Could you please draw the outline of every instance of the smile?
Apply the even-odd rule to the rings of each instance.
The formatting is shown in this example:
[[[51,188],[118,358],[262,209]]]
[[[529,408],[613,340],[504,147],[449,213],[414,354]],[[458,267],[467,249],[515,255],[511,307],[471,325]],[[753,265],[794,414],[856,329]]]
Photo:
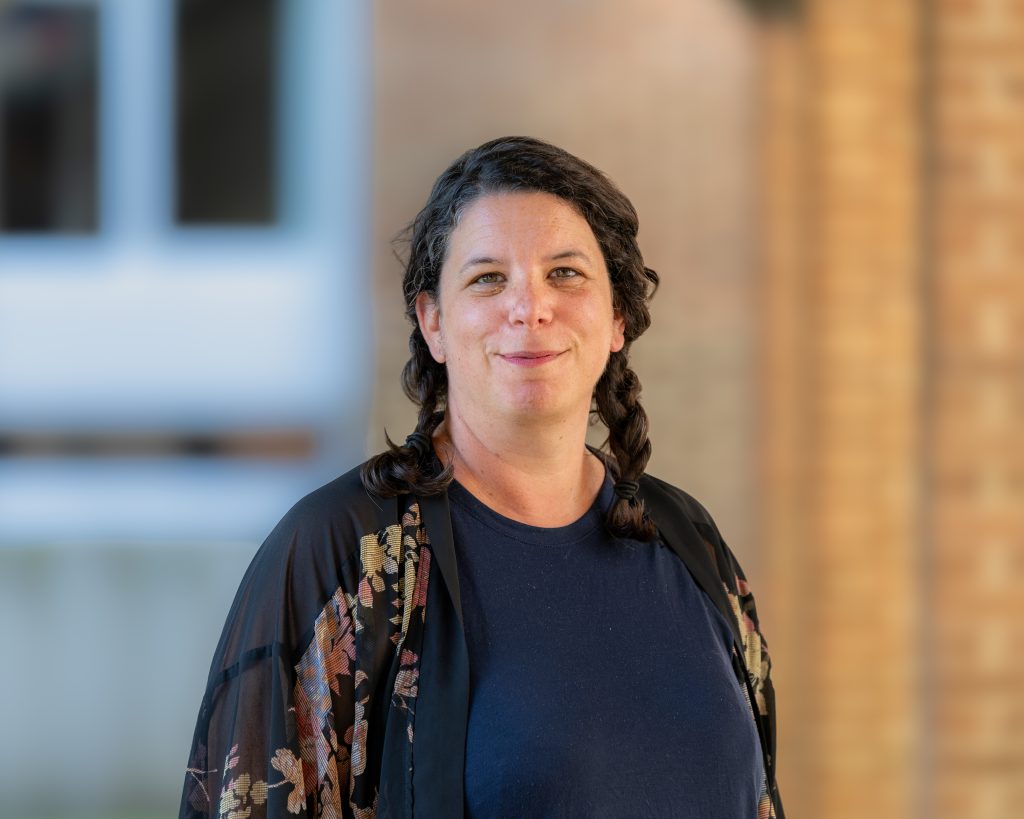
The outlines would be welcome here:
[[[503,360],[515,366],[524,367],[537,367],[552,361],[560,355],[562,351],[515,351],[510,353],[499,355]]]

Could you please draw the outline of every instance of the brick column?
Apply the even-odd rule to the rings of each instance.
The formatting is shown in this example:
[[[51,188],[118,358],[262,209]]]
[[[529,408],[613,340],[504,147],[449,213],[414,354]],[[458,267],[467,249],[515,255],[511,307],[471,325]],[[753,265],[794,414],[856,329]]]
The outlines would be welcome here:
[[[803,644],[806,634],[807,590],[814,584],[804,556],[808,545],[805,491],[807,408],[805,352],[808,348],[806,215],[808,207],[804,160],[808,144],[805,123],[807,94],[806,57],[802,32],[789,20],[767,20],[760,37],[761,91],[759,134],[761,181],[759,200],[759,240],[757,294],[764,340],[757,365],[761,433],[758,450],[759,541],[767,584],[759,593],[759,607],[775,665],[774,673],[780,717],[777,741],[780,761],[779,776],[788,816],[816,816],[813,788],[807,787],[804,772],[810,768],[814,754],[814,726],[811,717],[815,663]]]
[[[782,720],[780,781],[794,816],[905,818],[915,812],[920,719],[917,698],[920,525],[919,507],[921,331],[924,308],[921,302],[918,5],[907,0],[839,2],[809,0],[790,44],[765,52],[769,71],[786,71],[800,86],[801,101],[788,107],[790,125],[769,127],[767,141],[777,156],[766,158],[763,290],[773,296],[765,303],[765,407],[762,451],[766,473],[765,516],[773,581],[771,595],[785,633],[774,627]],[[799,191],[798,201],[784,204],[788,188]],[[788,169],[777,167],[780,149]]]
[[[934,550],[929,599],[934,615],[927,671],[932,683],[935,749],[931,761],[931,815],[951,819],[1004,819],[1024,812],[1024,519],[1024,120],[1024,5],[1010,0],[937,0],[930,38],[934,96],[930,109],[934,141],[933,192],[932,379],[928,401],[933,413],[929,442],[931,493],[929,520]]]

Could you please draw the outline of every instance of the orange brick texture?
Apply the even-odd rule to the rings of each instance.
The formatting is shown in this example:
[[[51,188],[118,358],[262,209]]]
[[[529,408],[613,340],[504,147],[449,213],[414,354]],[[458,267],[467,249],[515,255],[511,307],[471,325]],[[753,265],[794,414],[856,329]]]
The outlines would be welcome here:
[[[934,688],[933,815],[959,819],[989,819],[1022,815],[1024,807],[1024,625],[1024,351],[1024,3],[1012,0],[938,0],[931,39],[934,64],[934,282],[931,286],[934,370],[929,394],[932,496],[928,508],[934,558],[929,603],[935,610],[933,652],[929,669]]]
[[[808,0],[799,19],[765,26],[762,39],[762,232],[759,287],[764,311],[761,361],[763,532],[776,615],[773,632],[781,698],[780,777],[792,816],[997,819],[1019,816],[1024,797],[1024,665],[1018,647],[1024,634],[1024,450],[1020,420],[1024,417],[1024,218],[1024,4],[1007,0],[941,0],[935,3]]]

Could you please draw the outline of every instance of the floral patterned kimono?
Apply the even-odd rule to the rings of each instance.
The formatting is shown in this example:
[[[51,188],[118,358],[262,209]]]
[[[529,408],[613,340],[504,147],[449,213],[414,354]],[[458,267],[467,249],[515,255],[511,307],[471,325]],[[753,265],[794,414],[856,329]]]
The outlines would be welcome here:
[[[464,758],[469,705],[469,670],[447,496],[380,498],[365,491],[357,468],[304,497],[288,512],[263,543],[243,577],[214,656],[186,771],[179,816],[237,818],[270,816],[462,819]],[[665,542],[682,559],[700,588],[713,600],[734,628],[733,666],[747,696],[761,742],[766,780],[758,816],[784,818],[774,775],[774,698],[769,674],[771,666],[745,577],[707,512],[689,494],[646,475],[639,489]]]

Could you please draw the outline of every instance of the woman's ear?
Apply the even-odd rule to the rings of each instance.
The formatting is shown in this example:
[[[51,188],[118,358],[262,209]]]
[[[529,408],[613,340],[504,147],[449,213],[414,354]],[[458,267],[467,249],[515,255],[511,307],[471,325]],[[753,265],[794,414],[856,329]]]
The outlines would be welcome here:
[[[416,298],[415,307],[419,327],[434,360],[442,365],[445,361],[442,329],[441,324],[440,309],[435,299],[428,292],[420,292]]]
[[[624,332],[625,326],[625,321],[618,309],[615,309],[613,315],[613,325],[610,352],[613,353],[620,351],[623,347],[625,342]]]

